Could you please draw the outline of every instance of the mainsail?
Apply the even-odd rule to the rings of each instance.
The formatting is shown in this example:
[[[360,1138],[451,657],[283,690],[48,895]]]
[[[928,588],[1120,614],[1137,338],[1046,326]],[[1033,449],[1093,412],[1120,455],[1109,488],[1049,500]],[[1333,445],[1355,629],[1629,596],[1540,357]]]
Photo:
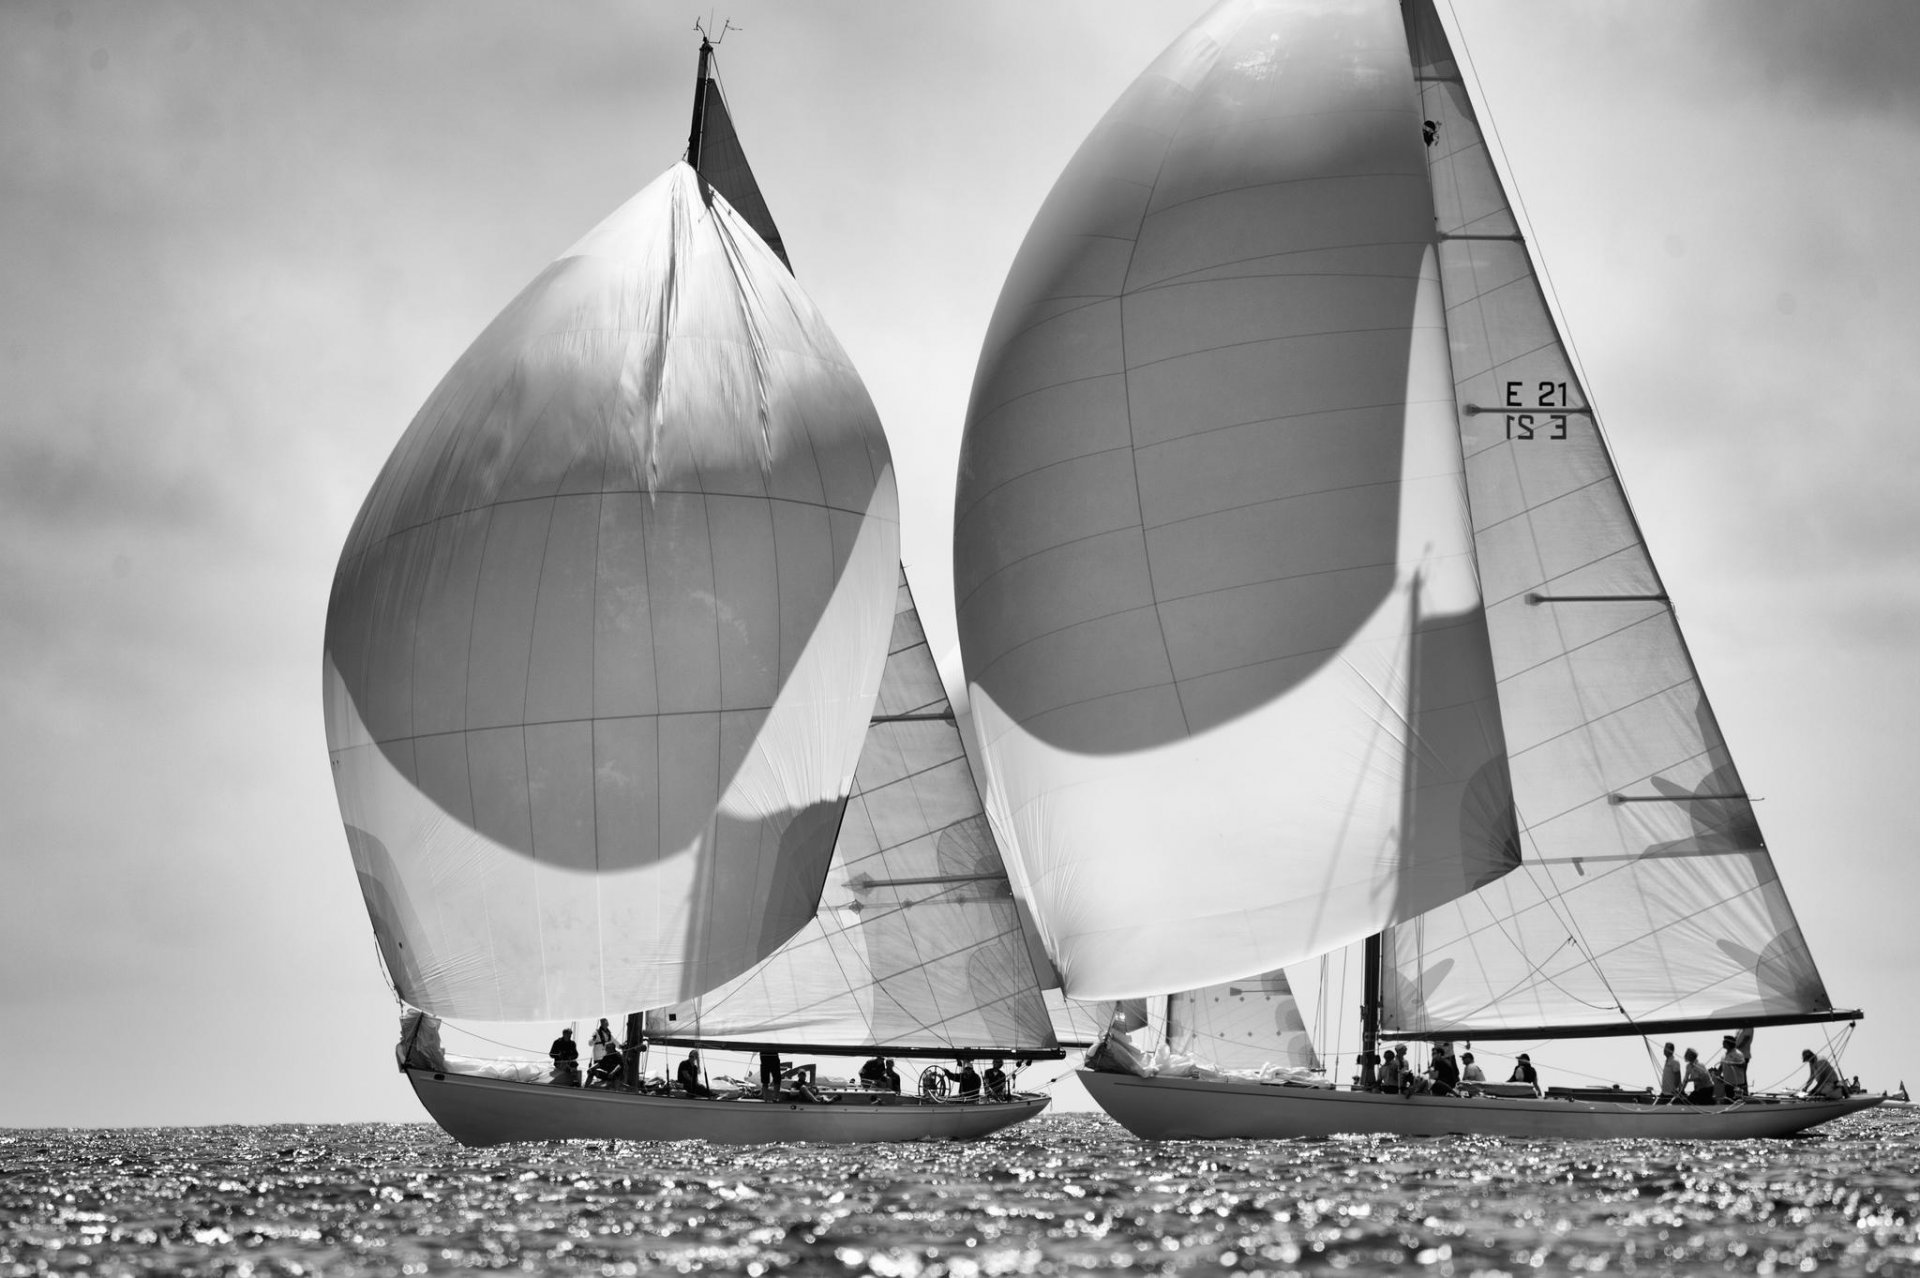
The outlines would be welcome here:
[[[400,998],[440,1015],[490,1020],[571,1018],[672,1002],[724,983],[766,956],[813,917],[885,661],[898,564],[897,498],[887,446],[865,388],[814,306],[758,236],[683,163],[641,191],[547,268],[471,346],[421,409],[372,488],[341,556],[329,610],[323,666],[327,730],[342,813],[375,933]]]
[[[814,919],[776,953],[734,981],[691,1001],[649,1013],[646,1030],[652,1040],[781,1046],[803,1051],[883,1050],[900,1054],[998,1051],[1058,1054],[1048,1012],[1038,989],[1007,876],[986,820],[956,724],[902,571],[886,671],[820,904]]]
[[[1207,15],[1141,76],[1095,129],[1050,194],[1014,263],[986,339],[970,407],[956,496],[955,587],[959,626],[991,801],[1002,809],[1043,937],[1072,998],[1121,998],[1242,978],[1340,946],[1480,886],[1511,868],[1517,857],[1491,663],[1475,574],[1423,148],[1399,15],[1393,8],[1226,3]]]
[[[1424,118],[1437,126],[1427,153],[1474,532],[1524,855],[1522,871],[1386,933],[1385,1025],[1395,1033],[1489,1037],[1500,1031],[1651,1028],[1674,1022],[1799,1019],[1831,1008],[1627,501],[1581,383],[1550,313],[1442,25],[1429,0],[1407,0],[1407,32]]]

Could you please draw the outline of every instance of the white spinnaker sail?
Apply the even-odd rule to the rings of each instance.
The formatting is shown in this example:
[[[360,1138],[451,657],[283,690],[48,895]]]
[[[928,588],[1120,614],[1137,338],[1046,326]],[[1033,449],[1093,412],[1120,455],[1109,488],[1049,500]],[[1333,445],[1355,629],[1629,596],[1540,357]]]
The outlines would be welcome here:
[[[1514,849],[1470,539],[1432,241],[1431,197],[1397,5],[1223,3],[1150,66],[1099,124],[1055,186],[1015,261],[982,352],[963,446],[956,505],[954,590],[990,802],[1006,811],[1019,877],[1070,997],[1101,1000],[1198,987],[1316,955],[1466,891],[1511,867]]]
[[[1276,971],[1172,995],[1168,998],[1166,1036],[1169,1050],[1219,1070],[1258,1070],[1270,1065],[1318,1071],[1322,1064],[1284,971]]]
[[[1440,22],[1428,0],[1409,0],[1408,35],[1425,118],[1439,126],[1428,152],[1476,547],[1523,843],[1522,870],[1387,933],[1384,1023],[1392,1031],[1482,1030],[1788,1015],[1830,1007],[1625,497],[1532,267]]]
[[[1005,871],[981,805],[959,734],[903,571],[885,675],[816,917],[787,944],[739,978],[690,1002],[648,1013],[649,1036],[831,1047],[1051,1050],[1057,1048]]]
[[[401,998],[436,1014],[486,1020],[561,1019],[666,1003],[718,985],[764,957],[813,916],[885,659],[898,559],[897,499],[887,446],[865,388],[815,308],[759,237],[685,165],[675,165],[556,260],[481,335],[428,399],[373,486],[339,561],[327,624],[324,678],[328,737],[343,818],[377,938]]]

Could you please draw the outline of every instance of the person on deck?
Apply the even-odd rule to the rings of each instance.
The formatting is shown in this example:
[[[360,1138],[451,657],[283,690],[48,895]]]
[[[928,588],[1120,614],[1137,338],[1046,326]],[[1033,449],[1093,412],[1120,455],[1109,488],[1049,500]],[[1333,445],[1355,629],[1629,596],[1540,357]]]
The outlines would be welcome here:
[[[1006,1101],[1010,1099],[1008,1075],[1004,1069],[1004,1058],[996,1055],[992,1060],[990,1067],[984,1074],[982,1080],[986,1097],[989,1101]]]
[[[1431,1091],[1431,1084],[1425,1075],[1415,1070],[1407,1058],[1408,1049],[1405,1044],[1400,1044],[1393,1048],[1397,1061],[1401,1095],[1425,1094]]]
[[[1537,1096],[1541,1091],[1537,1072],[1530,1062],[1529,1053],[1521,1053],[1517,1058],[1515,1066],[1507,1081],[1513,1083],[1524,1083],[1532,1086]]]
[[[1378,1090],[1385,1093],[1396,1093],[1400,1092],[1400,1056],[1390,1047],[1383,1055],[1378,1076]]]
[[[1734,1035],[1725,1035],[1722,1041],[1723,1053],[1720,1068],[1721,1077],[1729,1099],[1741,1099],[1748,1095],[1747,1054],[1740,1049]]]
[[[1699,1060],[1696,1050],[1690,1047],[1684,1051],[1684,1068],[1683,1072],[1684,1100],[1688,1103],[1699,1105],[1713,1104],[1713,1080]]]
[[[780,1082],[783,1073],[783,1067],[778,1052],[772,1049],[765,1049],[759,1053],[759,1070],[760,1096],[763,1101],[770,1103],[779,1100]]]
[[[553,1063],[552,1082],[557,1085],[570,1086],[580,1086],[580,1077],[578,1065],[579,1054],[578,1047],[573,1038],[573,1031],[570,1027],[563,1030],[550,1047],[549,1055]]]
[[[818,1064],[795,1064],[785,1066],[781,1074],[781,1085],[787,1089],[789,1099],[795,1098],[813,1103],[836,1103],[838,1096],[829,1096],[819,1090],[816,1084]]]
[[[595,1058],[588,1071],[586,1082],[587,1086],[614,1087],[620,1085],[623,1071],[621,1052],[616,1049]]]
[[[979,1099],[981,1087],[981,1078],[969,1058],[958,1058],[959,1071],[947,1070],[943,1068],[941,1072],[958,1083],[957,1097],[962,1100]]]
[[[1675,1054],[1675,1044],[1667,1041],[1663,1048],[1663,1059],[1659,1095],[1662,1102],[1673,1103],[1682,1098],[1683,1077],[1681,1065]]]
[[[1461,1057],[1461,1077],[1463,1084],[1472,1085],[1486,1082],[1484,1071],[1476,1062],[1473,1052],[1464,1052]]]
[[[886,1089],[896,1095],[900,1094],[902,1086],[902,1080],[897,1070],[893,1059],[886,1059],[885,1064],[885,1070],[884,1074]]]
[[[859,1077],[862,1087],[867,1090],[878,1091],[886,1090],[886,1062],[882,1057],[877,1056],[864,1063],[859,1072]]]
[[[606,1018],[601,1018],[589,1041],[591,1065],[597,1067],[604,1058],[615,1053],[617,1049],[614,1035]]]
[[[714,1093],[702,1080],[701,1071],[697,1049],[690,1049],[687,1056],[677,1069],[677,1081],[688,1097],[698,1099],[711,1098]]]
[[[1817,1055],[1810,1049],[1802,1049],[1802,1060],[1809,1065],[1809,1075],[1805,1090],[1809,1098],[1824,1099],[1840,1099],[1846,1096],[1846,1089],[1833,1065],[1827,1058]]]
[[[1450,1043],[1438,1043],[1435,1048],[1428,1072],[1431,1083],[1432,1094],[1440,1096],[1454,1095],[1458,1093],[1461,1080],[1460,1067],[1454,1058]]]

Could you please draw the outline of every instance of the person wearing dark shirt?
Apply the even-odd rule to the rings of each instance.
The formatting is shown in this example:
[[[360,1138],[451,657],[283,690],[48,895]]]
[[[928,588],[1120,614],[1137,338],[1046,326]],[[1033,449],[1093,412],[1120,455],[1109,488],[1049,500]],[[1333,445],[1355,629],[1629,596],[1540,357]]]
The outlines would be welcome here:
[[[886,1089],[896,1095],[900,1094],[902,1086],[901,1078],[892,1059],[886,1059],[884,1077]]]
[[[1681,1098],[1683,1091],[1683,1072],[1680,1060],[1675,1057],[1675,1044],[1667,1041],[1663,1048],[1663,1060],[1661,1068],[1660,1101],[1672,1104]]]
[[[596,1058],[589,1068],[586,1083],[590,1086],[612,1087],[617,1085],[622,1075],[622,1057],[620,1051],[616,1049]]]
[[[760,1051],[759,1060],[760,1089],[762,1101],[773,1102],[779,1100],[780,1082],[783,1072],[782,1062],[776,1050],[769,1049]]]
[[[1010,1099],[1008,1075],[1004,1069],[1004,1058],[997,1056],[992,1059],[991,1067],[984,1073],[982,1081],[987,1099],[994,1101],[1006,1101]]]
[[[864,1063],[859,1072],[859,1078],[863,1087],[868,1090],[879,1091],[886,1090],[886,1062],[882,1057],[877,1056]]]
[[[1531,1063],[1529,1053],[1520,1053],[1508,1082],[1524,1083],[1532,1086],[1538,1095],[1540,1089],[1537,1072]]]
[[[714,1094],[702,1079],[697,1049],[690,1049],[686,1058],[677,1068],[677,1080],[689,1098],[710,1098]]]
[[[962,1057],[958,1062],[961,1068],[958,1072],[942,1068],[942,1073],[958,1083],[958,1097],[963,1100],[979,1098],[982,1079],[970,1060]]]
[[[1437,1045],[1429,1069],[1432,1085],[1432,1094],[1442,1096],[1457,1094],[1460,1081],[1460,1069],[1453,1056],[1450,1044],[1442,1043]]]
[[[568,1086],[579,1086],[580,1082],[578,1067],[579,1049],[572,1036],[572,1028],[565,1028],[550,1047],[549,1055],[553,1063],[552,1081],[556,1084]]]

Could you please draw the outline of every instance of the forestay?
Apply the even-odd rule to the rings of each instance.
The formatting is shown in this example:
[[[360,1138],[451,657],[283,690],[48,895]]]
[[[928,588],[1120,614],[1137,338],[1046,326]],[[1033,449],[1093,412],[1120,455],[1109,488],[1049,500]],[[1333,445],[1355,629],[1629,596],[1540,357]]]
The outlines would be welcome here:
[[[560,1019],[671,1002],[733,978],[812,919],[884,662],[897,573],[897,500],[887,447],[865,388],[813,305],[758,236],[684,164],[667,171],[547,268],[471,346],[422,408],[375,483],[347,541],[334,582],[324,650],[327,730],[343,818],[377,938],[401,999],[441,1015],[483,1019]]]
[[[1571,1024],[1628,1028],[1628,1020],[1733,1020],[1823,1011],[1830,1006],[1624,495],[1592,412],[1549,311],[1439,20],[1428,0],[1409,0],[1408,35],[1425,118],[1438,126],[1428,152],[1474,534],[1525,859],[1521,871],[1387,933],[1384,1024],[1392,1031],[1473,1033]]]
[[[646,1031],[654,1038],[892,1049],[1053,1051],[1057,1046],[1030,961],[1005,871],[985,818],[959,733],[903,572],[900,577],[891,646],[875,711],[817,914],[791,941],[745,975],[697,999],[649,1013]]]
[[[1101,1000],[1210,985],[1321,953],[1485,883],[1512,866],[1517,853],[1466,511],[1421,129],[1397,6],[1246,2],[1223,3],[1157,59],[1098,125],[1049,196],[1015,261],[984,346],[969,411],[956,500],[954,590],[990,804],[1004,810],[1022,885],[1070,997]]]

